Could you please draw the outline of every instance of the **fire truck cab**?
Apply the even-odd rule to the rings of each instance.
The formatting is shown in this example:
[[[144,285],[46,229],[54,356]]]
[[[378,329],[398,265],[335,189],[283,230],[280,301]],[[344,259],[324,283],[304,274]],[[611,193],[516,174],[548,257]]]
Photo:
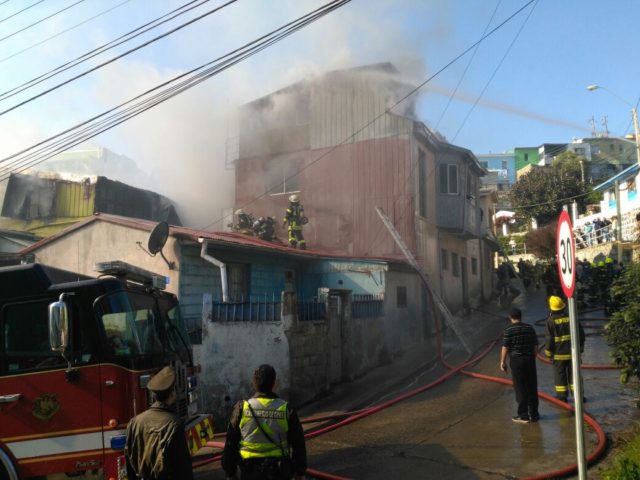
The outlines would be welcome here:
[[[213,423],[208,415],[197,415],[195,368],[188,336],[175,295],[165,292],[160,288],[164,278],[121,262],[108,262],[98,266],[102,277],[94,278],[38,264],[0,268],[0,480],[69,478],[121,480],[126,478],[123,451],[127,424],[130,418],[146,409],[152,402],[146,386],[152,375],[167,364],[176,368],[177,410],[185,424],[187,438],[192,454],[213,438]]]

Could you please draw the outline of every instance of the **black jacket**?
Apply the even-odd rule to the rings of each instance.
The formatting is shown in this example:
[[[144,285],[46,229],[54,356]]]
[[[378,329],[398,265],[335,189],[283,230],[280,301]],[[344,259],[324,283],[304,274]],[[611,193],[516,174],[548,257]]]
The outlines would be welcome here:
[[[227,476],[232,478],[236,473],[237,467],[241,460],[239,446],[241,438],[240,423],[242,416],[243,399],[234,406],[231,414],[228,426],[225,445],[223,451],[222,466]],[[292,457],[295,467],[295,474],[299,476],[303,475],[307,467],[306,449],[303,429],[297,414],[295,410],[288,403],[288,421],[289,429],[287,433],[287,439],[292,451]],[[276,394],[272,392],[270,393],[256,392],[253,397],[256,398],[277,398]]]

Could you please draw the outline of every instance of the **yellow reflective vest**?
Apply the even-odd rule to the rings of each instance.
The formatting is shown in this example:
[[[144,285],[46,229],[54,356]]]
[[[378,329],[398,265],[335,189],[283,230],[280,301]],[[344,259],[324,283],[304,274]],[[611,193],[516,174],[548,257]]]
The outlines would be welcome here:
[[[287,435],[289,429],[288,416],[288,403],[280,398],[269,398],[255,397],[243,402],[241,417],[239,426],[241,434],[240,447],[240,454],[242,459],[274,457],[280,457],[289,449]],[[273,441],[269,440],[262,430],[266,432]],[[261,429],[258,425],[258,421],[263,428]],[[250,404],[253,412],[249,408]]]

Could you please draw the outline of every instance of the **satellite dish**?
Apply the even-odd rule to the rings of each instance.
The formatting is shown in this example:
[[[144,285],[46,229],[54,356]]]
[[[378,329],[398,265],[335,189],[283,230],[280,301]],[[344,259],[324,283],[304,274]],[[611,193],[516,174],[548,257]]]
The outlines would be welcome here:
[[[169,227],[168,223],[163,221],[157,224],[153,229],[149,237],[148,242],[148,251],[154,255],[161,251],[165,244],[168,238],[169,234]]]

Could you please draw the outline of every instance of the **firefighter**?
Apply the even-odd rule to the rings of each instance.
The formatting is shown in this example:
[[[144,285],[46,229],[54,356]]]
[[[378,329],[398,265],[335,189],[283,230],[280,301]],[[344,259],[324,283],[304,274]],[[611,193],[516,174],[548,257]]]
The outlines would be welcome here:
[[[234,407],[229,421],[222,459],[222,466],[228,479],[236,479],[237,469],[239,465],[242,480],[289,480],[294,477],[298,480],[304,480],[307,463],[304,433],[297,413],[286,401],[278,397],[274,390],[276,383],[276,371],[271,365],[262,364],[253,372],[253,385],[256,391],[252,397],[246,400],[240,400]]]
[[[571,344],[571,337],[569,319],[565,309],[565,304],[561,297],[555,296],[550,296],[548,300],[548,304],[551,311],[546,321],[545,328],[545,355],[552,360],[554,372],[555,397],[566,403],[569,392],[573,392],[574,387],[572,377]],[[583,353],[585,339],[584,330],[578,322],[579,332],[579,337],[580,353]]]
[[[304,239],[302,231],[303,225],[307,223],[308,219],[304,215],[304,211],[297,195],[291,195],[289,198],[289,205],[286,211],[283,221],[283,227],[288,223],[288,239],[290,246],[294,247],[298,246],[302,250],[306,249],[306,242]]]
[[[260,217],[253,225],[253,231],[256,236],[262,240],[273,241],[277,239],[274,226],[276,222],[273,217],[267,216],[269,217]]]
[[[175,412],[175,405],[177,398],[175,387],[176,374],[172,367],[165,367],[149,380],[147,387],[154,395],[155,401],[148,409],[135,417],[128,423],[125,450],[127,477],[131,480],[139,479],[152,480],[193,480],[192,464],[181,419]]]
[[[253,224],[253,219],[252,215],[247,213],[241,208],[235,211],[235,215],[237,216],[238,222],[236,226],[235,225],[235,230],[246,232],[251,232]]]

